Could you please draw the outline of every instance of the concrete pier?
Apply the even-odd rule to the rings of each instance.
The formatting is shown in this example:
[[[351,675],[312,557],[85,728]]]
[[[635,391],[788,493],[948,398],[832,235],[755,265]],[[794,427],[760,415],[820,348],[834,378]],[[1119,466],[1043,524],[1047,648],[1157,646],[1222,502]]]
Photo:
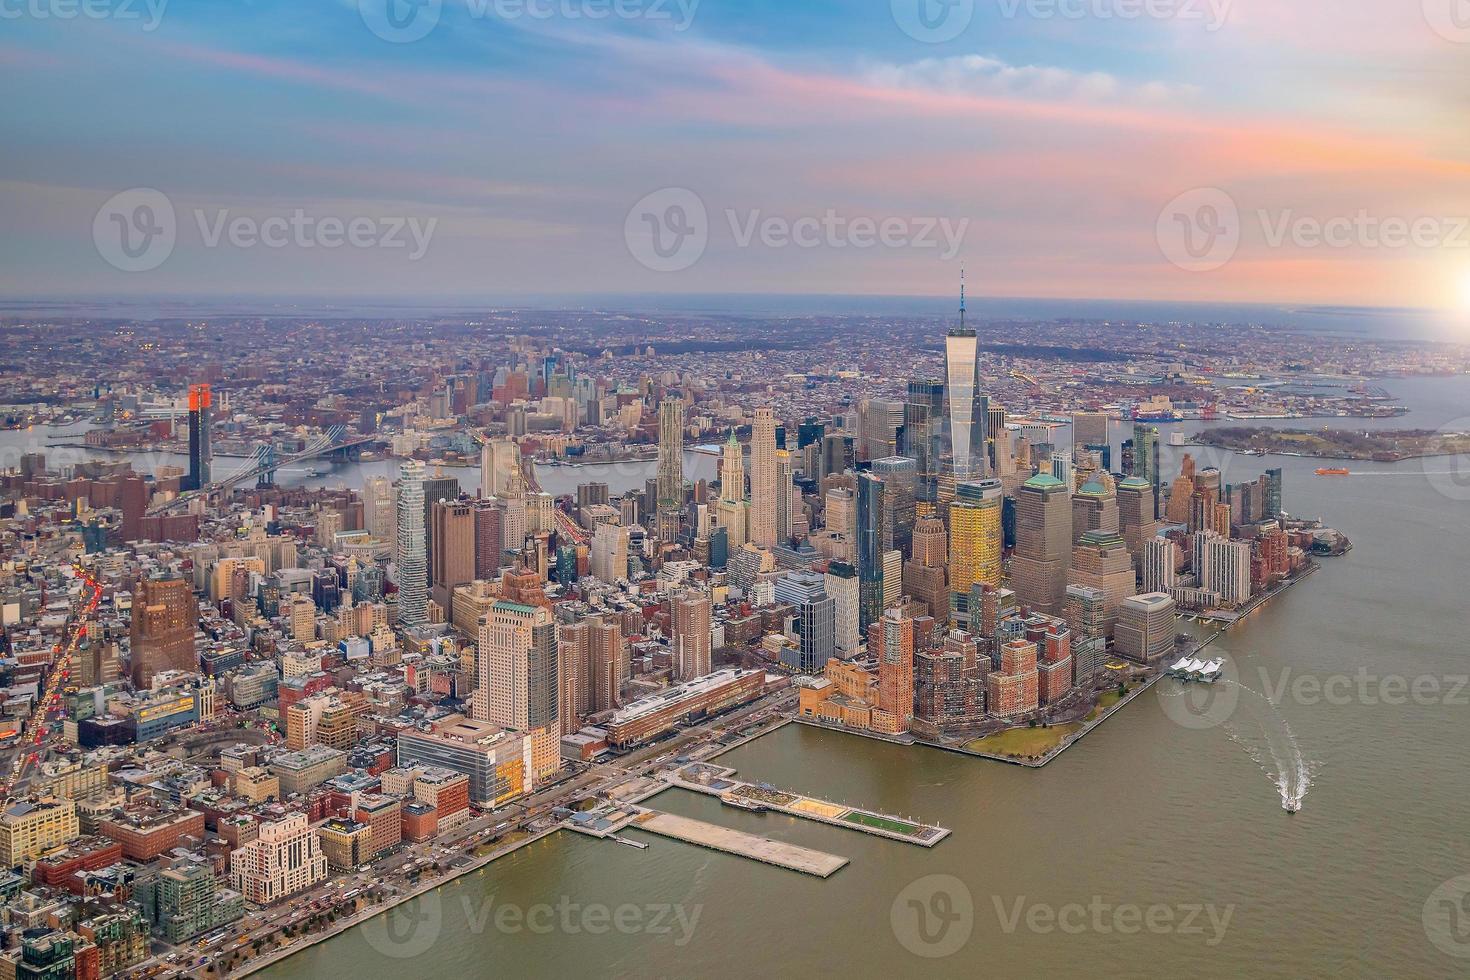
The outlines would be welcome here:
[[[848,864],[848,858],[755,836],[701,821],[666,813],[649,811],[636,819],[631,826],[662,836],[826,879]]]
[[[674,786],[717,797],[726,805],[755,812],[770,811],[925,847],[932,847],[951,834],[949,829],[860,808],[835,803],[733,778],[735,769],[698,762],[664,776]]]

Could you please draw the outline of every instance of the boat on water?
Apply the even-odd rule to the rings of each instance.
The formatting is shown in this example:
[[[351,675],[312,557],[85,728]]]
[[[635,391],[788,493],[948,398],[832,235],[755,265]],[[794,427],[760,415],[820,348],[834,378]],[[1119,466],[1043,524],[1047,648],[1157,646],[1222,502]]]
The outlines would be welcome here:
[[[1283,802],[1283,809],[1289,814],[1293,815],[1301,810],[1301,801],[1298,799],[1288,799]]]
[[[1346,476],[1350,475],[1350,471],[1345,468],[1335,468],[1323,467],[1315,470],[1315,474],[1319,476]]]

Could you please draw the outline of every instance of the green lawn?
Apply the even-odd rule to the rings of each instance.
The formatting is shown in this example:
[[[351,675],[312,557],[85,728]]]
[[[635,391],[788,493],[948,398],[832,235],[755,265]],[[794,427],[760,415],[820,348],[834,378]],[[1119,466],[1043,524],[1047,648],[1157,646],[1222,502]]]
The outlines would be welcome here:
[[[846,821],[890,832],[912,836],[918,833],[920,828],[913,824],[854,811],[843,817]]]
[[[1058,746],[1063,739],[1079,730],[1082,726],[1076,723],[1042,728],[1015,728],[972,741],[965,746],[970,750],[990,754],[1024,759],[1039,758]]]
[[[1104,712],[1115,705],[1123,696],[1114,688],[1100,695],[1094,708],[1087,717],[1088,722],[1094,720]]]

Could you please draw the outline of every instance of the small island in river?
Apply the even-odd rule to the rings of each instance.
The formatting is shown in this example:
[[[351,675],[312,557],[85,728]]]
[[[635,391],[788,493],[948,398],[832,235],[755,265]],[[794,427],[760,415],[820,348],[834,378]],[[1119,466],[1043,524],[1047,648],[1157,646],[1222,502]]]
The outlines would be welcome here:
[[[1307,430],[1260,427],[1220,427],[1198,433],[1192,441],[1196,444],[1244,452],[1386,462],[1445,455],[1470,454],[1470,433],[1427,430],[1401,430],[1359,431],[1336,429]]]

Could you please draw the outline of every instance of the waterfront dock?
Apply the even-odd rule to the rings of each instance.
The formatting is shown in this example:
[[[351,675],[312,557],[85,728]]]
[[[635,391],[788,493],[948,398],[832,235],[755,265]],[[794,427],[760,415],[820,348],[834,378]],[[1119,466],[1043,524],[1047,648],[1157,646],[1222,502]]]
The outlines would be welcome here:
[[[770,811],[925,847],[932,847],[951,834],[949,829],[875,811],[836,803],[733,778],[734,769],[703,763],[696,763],[664,775],[666,781],[677,787],[717,797],[726,805],[755,812]]]
[[[645,811],[631,824],[635,828],[676,840],[826,879],[848,864],[850,859],[745,833],[694,819],[655,811]]]

